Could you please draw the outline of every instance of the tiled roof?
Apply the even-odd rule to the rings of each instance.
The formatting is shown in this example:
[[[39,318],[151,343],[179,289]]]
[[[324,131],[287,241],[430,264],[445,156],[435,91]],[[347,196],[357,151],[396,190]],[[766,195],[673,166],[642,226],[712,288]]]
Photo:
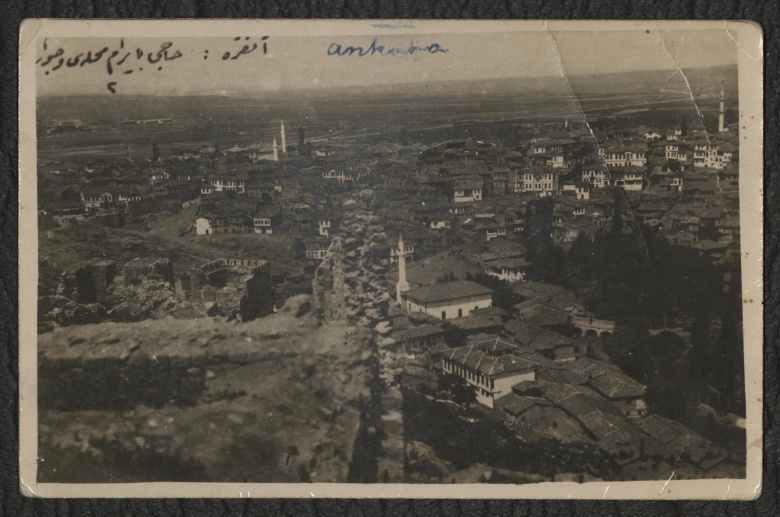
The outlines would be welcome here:
[[[505,396],[498,399],[494,403],[496,407],[503,409],[507,412],[514,415],[518,415],[529,408],[535,405],[548,407],[552,404],[544,398],[523,396],[513,392]]]
[[[558,301],[569,304],[573,304],[575,300],[575,296],[573,292],[568,290],[563,287],[556,285],[530,281],[517,283],[513,285],[513,291],[518,294],[527,298],[541,301],[549,303],[555,306],[559,306]]]
[[[408,291],[403,296],[412,300],[423,303],[429,303],[454,300],[468,297],[492,294],[493,290],[471,281],[463,280],[440,283],[422,287]]]
[[[656,440],[663,444],[668,444],[679,437],[680,433],[672,427],[662,418],[656,415],[651,415],[638,421],[638,426],[647,434]]]
[[[509,316],[507,312],[503,309],[499,307],[489,307],[485,308],[469,311],[472,316],[483,316],[504,318],[508,318]]]
[[[489,249],[495,255],[500,258],[523,256],[527,254],[527,249],[523,244],[504,238],[491,239],[492,240],[485,244],[485,247]]]
[[[641,173],[645,172],[646,169],[643,167],[631,165],[626,166],[617,166],[610,169],[613,174]]]
[[[454,181],[454,189],[482,189],[483,185],[482,181],[478,179],[462,179]]]
[[[522,320],[531,322],[537,326],[564,325],[569,321],[569,314],[560,308],[552,306],[538,300],[529,299],[514,306],[518,316]]]
[[[529,266],[530,262],[522,258],[503,258],[489,261],[485,263],[485,265],[497,268],[505,268],[510,269],[521,268]]]
[[[487,330],[500,327],[504,320],[499,316],[477,315],[470,316],[455,318],[447,321],[462,330],[486,329]]]
[[[646,389],[643,385],[632,379],[625,374],[621,372],[605,368],[602,372],[589,380],[588,384],[608,398],[639,397],[644,396]]]
[[[429,354],[434,355],[441,354],[451,349],[446,343],[441,342],[430,345],[428,345],[425,349]]]
[[[479,346],[482,350],[493,353],[510,350],[514,350],[518,347],[510,342],[495,334],[480,333],[468,338],[470,345]]]
[[[444,333],[444,329],[428,323],[422,325],[410,327],[394,333],[393,337],[400,340],[420,338]]]
[[[537,350],[549,350],[561,346],[572,344],[572,339],[557,333],[523,322],[515,320],[508,323],[505,328],[516,340],[522,344],[530,346]]]
[[[470,369],[478,371],[489,376],[494,376],[507,373],[524,370],[529,370],[539,366],[539,363],[515,355],[511,353],[494,357],[492,357],[486,353],[478,346],[468,346],[452,349],[443,353],[444,357],[453,362],[464,366]]]
[[[581,358],[573,362],[562,365],[554,369],[547,369],[539,373],[540,379],[552,382],[590,386],[607,398],[640,397],[644,395],[646,391],[645,387],[621,371],[618,367],[589,358]]]

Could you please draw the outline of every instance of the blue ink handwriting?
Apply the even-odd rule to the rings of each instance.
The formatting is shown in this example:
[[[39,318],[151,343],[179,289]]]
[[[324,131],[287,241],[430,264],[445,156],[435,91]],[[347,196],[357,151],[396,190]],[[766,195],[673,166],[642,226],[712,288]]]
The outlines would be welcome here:
[[[443,47],[437,43],[432,43],[426,46],[421,46],[410,40],[409,47],[387,47],[381,44],[380,45],[375,37],[368,46],[354,46],[350,45],[346,46],[339,43],[331,43],[327,50],[327,56],[352,56],[361,57],[378,55],[379,56],[405,56],[420,53],[436,54],[449,52],[449,49]]]

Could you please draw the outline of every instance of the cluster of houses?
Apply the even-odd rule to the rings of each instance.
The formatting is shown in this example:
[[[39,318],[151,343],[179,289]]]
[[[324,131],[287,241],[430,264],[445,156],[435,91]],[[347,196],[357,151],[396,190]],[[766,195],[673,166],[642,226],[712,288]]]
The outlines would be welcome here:
[[[202,186],[209,176],[209,164],[213,157],[214,149],[204,148],[196,152],[182,151],[193,156],[185,160],[179,154],[160,159],[155,143],[151,159],[138,161],[129,158],[110,163],[100,162],[85,165],[69,170],[57,170],[58,164],[40,164],[38,169],[39,193],[39,224],[44,228],[63,227],[90,219],[96,222],[111,225],[119,225],[125,216],[140,217],[150,214],[168,213],[180,211],[183,204],[199,202]]]
[[[494,290],[472,280],[461,278],[439,278],[439,273],[448,269],[459,270],[459,276],[478,269],[468,251],[422,259],[407,268],[406,259],[411,253],[401,237],[395,253],[399,269],[395,286],[397,303],[388,310],[390,333],[384,344],[405,360],[407,374],[422,379],[437,371],[438,375],[455,377],[473,392],[475,402],[495,413],[497,418],[527,442],[562,435],[569,441],[594,444],[612,457],[621,468],[664,461],[679,461],[679,451],[691,447],[683,459],[695,468],[707,471],[731,461],[728,453],[679,423],[651,413],[646,402],[647,388],[612,364],[595,359],[588,351],[589,341],[578,336],[610,336],[615,330],[615,322],[593,318],[576,300],[575,293],[559,286],[503,276],[522,301],[509,310],[493,306]],[[481,259],[506,253],[518,256],[521,247],[502,238],[483,244]],[[496,273],[500,270],[501,258],[483,262]]]
[[[482,250],[429,258],[407,267],[406,259],[410,253],[401,236],[395,252],[399,263],[395,291],[399,320],[393,322],[397,346],[406,353],[426,356],[428,364],[460,377],[476,388],[478,401],[492,408],[495,401],[510,393],[512,386],[524,380],[536,380],[536,375],[541,365],[565,364],[582,358],[587,351],[577,343],[576,335],[610,335],[614,330],[614,322],[595,320],[576,302],[574,293],[556,285],[524,281],[524,275],[516,273],[528,266],[522,245],[501,239],[489,241]],[[497,278],[508,282],[521,302],[510,311],[493,306],[494,290],[471,279],[479,270],[479,263],[485,264],[485,271]],[[636,399],[637,409],[631,411],[637,415],[642,414],[642,400]],[[439,273],[448,269],[454,271],[450,277],[440,278]],[[633,388],[640,398],[643,393],[634,383]],[[614,376],[622,375],[609,370],[608,374]],[[622,376],[624,385],[631,383]],[[523,265],[515,271],[514,264]]]
[[[552,203],[552,240],[563,247],[584,236],[591,239],[612,226],[616,198],[622,199],[622,216],[628,222],[646,224],[675,245],[692,247],[718,261],[738,260],[739,242],[736,131],[721,130],[702,141],[702,128],[608,127],[597,132],[598,140],[594,142],[590,132],[565,124],[534,126],[532,134],[520,147],[478,140],[450,142],[427,149],[420,156],[418,169],[406,170],[397,163],[379,191],[384,202],[381,212],[390,234],[404,233],[401,242],[391,244],[391,263],[399,265],[395,287],[397,305],[391,315],[393,345],[413,363],[458,378],[473,389],[478,403],[502,414],[515,432],[529,439],[557,434],[552,428],[567,429],[594,442],[624,466],[650,454],[666,457],[681,442],[708,452],[689,457],[687,461],[704,471],[729,460],[728,455],[679,423],[648,413],[645,387],[613,365],[593,359],[580,335],[603,336],[614,332],[615,322],[596,319],[575,300],[574,294],[557,285],[526,282],[526,274],[533,266],[523,245],[536,200],[546,197]],[[506,282],[525,300],[508,310],[492,305],[496,293],[474,277],[480,273]],[[666,157],[667,145],[692,151],[689,157]],[[700,163],[697,151],[707,151],[709,157]]]
[[[596,131],[583,124],[548,121],[531,127],[517,126],[518,144],[508,145],[497,141],[471,139],[447,142],[423,150],[415,166],[398,161],[383,169],[381,182],[375,186],[384,206],[380,209],[392,232],[402,231],[425,255],[445,247],[437,243],[484,242],[499,238],[520,240],[526,237],[532,202],[544,197],[553,203],[552,237],[555,243],[565,247],[581,236],[590,239],[612,227],[613,217],[623,217],[625,231],[637,221],[651,225],[673,244],[695,247],[709,254],[737,240],[736,218],[724,215],[738,210],[738,128],[724,126],[722,113],[718,132],[708,133],[701,124],[693,123],[667,128],[631,124],[631,120],[602,120]],[[716,207],[724,213],[716,220],[696,221]],[[622,211],[615,212],[615,198],[622,198]],[[498,267],[488,273],[498,273]]]

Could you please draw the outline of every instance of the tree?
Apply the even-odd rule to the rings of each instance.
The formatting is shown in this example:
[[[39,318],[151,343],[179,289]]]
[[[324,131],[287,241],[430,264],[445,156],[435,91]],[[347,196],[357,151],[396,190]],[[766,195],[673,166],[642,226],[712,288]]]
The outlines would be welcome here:
[[[306,248],[305,244],[301,238],[296,237],[292,244],[292,249],[296,256],[305,256]]]
[[[641,382],[646,382],[648,376],[646,368],[646,352],[650,339],[647,323],[639,319],[634,318],[629,320],[617,322],[610,349],[610,356],[614,363],[632,377]]]
[[[514,292],[510,284],[490,275],[483,273],[478,273],[474,276],[470,272],[466,276],[466,280],[470,280],[485,286],[493,290],[492,306],[503,309],[511,314],[514,313],[514,305],[523,301],[522,297]]]
[[[547,197],[530,201],[527,205],[525,227],[525,238],[526,244],[530,250],[548,243],[552,243],[552,232],[554,203],[551,197]]]
[[[475,388],[470,385],[462,378],[453,374],[443,374],[438,380],[437,385],[440,391],[445,391],[454,402],[461,404],[467,407],[472,403],[477,402]]]
[[[711,316],[710,307],[706,304],[700,304],[695,311],[691,331],[691,349],[688,360],[689,373],[691,380],[700,385],[706,383],[708,374],[710,370],[711,348]]]
[[[739,312],[733,310],[733,300],[737,297],[729,297],[732,299],[724,300],[721,311],[720,332],[713,345],[712,370],[711,374],[715,385],[722,395],[719,410],[724,411],[743,411],[744,403],[743,393],[744,381],[744,359],[742,335],[738,327]]]
[[[612,235],[615,241],[619,242],[622,240],[623,222],[623,198],[624,194],[620,188],[614,186],[613,191],[613,203],[612,226]]]

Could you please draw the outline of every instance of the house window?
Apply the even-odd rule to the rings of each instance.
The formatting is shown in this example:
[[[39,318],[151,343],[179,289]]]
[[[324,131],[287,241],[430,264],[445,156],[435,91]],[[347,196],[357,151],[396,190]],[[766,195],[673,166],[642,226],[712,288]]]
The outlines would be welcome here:
[[[446,311],[442,311],[442,315],[441,318],[442,320],[446,320]]]
[[[462,309],[458,309],[458,316],[459,318],[462,317]]]

